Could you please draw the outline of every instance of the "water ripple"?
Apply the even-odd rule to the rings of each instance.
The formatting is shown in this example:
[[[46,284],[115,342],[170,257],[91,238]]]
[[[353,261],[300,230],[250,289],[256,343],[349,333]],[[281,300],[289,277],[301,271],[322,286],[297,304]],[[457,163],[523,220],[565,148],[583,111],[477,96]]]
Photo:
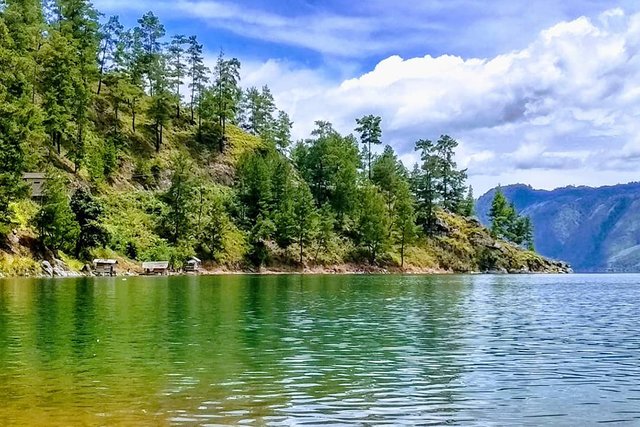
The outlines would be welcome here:
[[[576,276],[465,276],[437,277],[352,276],[336,277],[205,277],[116,280],[0,281],[0,424],[219,425],[363,425],[596,425],[604,423],[640,426],[640,337],[637,331],[640,295],[640,275]]]

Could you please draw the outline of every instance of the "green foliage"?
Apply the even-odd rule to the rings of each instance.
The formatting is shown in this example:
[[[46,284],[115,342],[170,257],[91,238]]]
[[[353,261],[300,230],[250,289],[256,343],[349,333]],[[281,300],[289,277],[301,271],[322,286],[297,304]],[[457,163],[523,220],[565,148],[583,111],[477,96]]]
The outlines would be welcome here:
[[[230,266],[308,263],[335,264],[366,258],[372,264],[459,270],[476,267],[481,257],[473,251],[480,231],[449,214],[473,215],[473,194],[466,186],[466,170],[459,170],[454,159],[458,142],[444,134],[435,143],[422,139],[415,144],[422,161],[410,175],[389,145],[378,157],[372,153],[382,140],[381,117],[368,114],[356,120],[358,137],[339,134],[328,121],[318,121],[309,138],[291,146],[292,121],[286,112],[278,109],[269,87],[241,89],[239,60],[219,55],[212,74],[204,64],[204,47],[195,36],[173,35],[166,44],[164,25],[151,11],[140,17],[135,28],[127,29],[113,16],[100,27],[97,12],[87,0],[39,1],[0,0],[0,235],[17,228],[29,236],[29,222],[34,222],[44,246],[86,259],[97,253],[129,260],[170,260],[178,268],[186,257],[196,255],[207,261]],[[495,233],[524,247],[531,244],[531,222],[505,205]],[[51,164],[41,208],[27,200],[21,173],[40,170]],[[522,258],[511,265],[529,265],[533,258]],[[187,84],[190,91],[183,103],[182,94]],[[77,188],[70,202],[66,192]],[[418,236],[417,223],[427,236]],[[190,114],[181,114],[182,107],[190,109]]]
[[[436,166],[438,162],[437,157],[432,154],[434,146],[431,140],[420,140],[416,142],[416,151],[421,151],[422,166],[415,165],[411,175],[411,180],[414,194],[417,202],[418,214],[418,222],[422,227],[424,232],[428,234],[432,234],[434,230],[436,215],[436,211],[438,204],[438,196],[436,188]]]
[[[274,100],[270,90],[267,86],[263,86],[260,91],[254,87],[247,89],[243,95],[240,107],[239,121],[243,128],[254,135],[259,136],[264,140],[269,142],[273,142],[274,121],[273,114],[276,109]]]
[[[372,179],[371,164],[372,154],[371,145],[377,145],[381,144],[381,117],[372,115],[368,115],[356,120],[357,126],[355,130],[360,134],[362,143],[364,147],[364,156],[367,160],[368,170],[368,178]]]
[[[29,64],[16,55],[18,47],[14,44],[8,29],[0,17],[0,234],[6,234],[11,220],[10,204],[26,195],[28,191],[22,181],[22,174],[25,156],[22,143],[31,140],[31,136],[38,125],[38,117],[33,106],[29,102],[31,87],[27,76]]]
[[[533,227],[529,218],[518,215],[514,205],[509,203],[500,187],[496,189],[489,214],[491,222],[491,232],[494,237],[504,239],[527,248],[533,251]]]
[[[71,209],[67,192],[67,182],[61,174],[55,172],[49,171],[43,189],[43,196],[41,208],[36,217],[36,225],[41,239],[46,246],[54,250],[60,250],[71,253],[76,249],[76,240],[80,232],[80,228]]]
[[[239,86],[240,76],[240,61],[236,58],[225,60],[221,51],[214,70],[215,79],[213,87],[205,93],[204,99],[210,98],[211,102],[206,110],[210,111],[212,116],[216,118],[220,129],[221,135],[219,139],[219,151],[222,152],[224,148],[227,121],[234,120],[238,113],[238,108],[242,95],[242,91]]]
[[[387,247],[389,240],[389,225],[390,221],[384,199],[377,188],[373,185],[367,184],[359,191],[358,218],[357,222],[358,238],[358,242],[367,249],[369,257],[370,264],[374,264],[376,260]]]
[[[195,209],[195,196],[196,186],[193,174],[191,169],[192,165],[185,156],[179,155],[173,158],[171,166],[172,171],[170,188],[164,193],[162,198],[168,207],[165,218],[165,234],[170,242],[177,243],[188,239],[193,235],[193,231],[192,227],[194,223],[193,213]]]
[[[158,251],[162,254],[168,254],[169,244],[156,233],[159,228],[159,224],[166,210],[165,206],[152,193],[141,191],[113,193],[103,197],[102,202],[105,209],[102,223],[110,237],[108,246],[132,259],[147,260],[170,259],[167,257],[157,257]]]
[[[306,183],[299,183],[293,190],[292,199],[293,197],[294,231],[299,248],[299,263],[302,265],[304,261],[304,247],[310,243],[317,231],[318,223],[317,214],[311,193]]]
[[[74,252],[77,258],[88,259],[91,249],[106,245],[109,239],[109,237],[101,222],[104,213],[104,209],[101,203],[86,189],[79,189],[72,195],[70,206],[75,216],[75,219],[79,226],[79,233]]]
[[[199,116],[202,117],[200,110],[201,106],[202,94],[209,79],[207,76],[209,69],[204,65],[203,46],[202,44],[198,43],[196,36],[190,36],[188,40],[188,47],[187,51],[188,59],[188,74],[191,80],[189,86],[191,91],[190,100],[191,121],[194,122],[195,107],[198,106]]]
[[[395,234],[395,240],[400,246],[401,267],[404,267],[405,255],[405,250],[407,245],[413,243],[417,234],[416,225],[416,216],[415,212],[414,201],[410,191],[409,185],[407,181],[400,181],[397,189],[393,215],[393,222]]]
[[[35,222],[36,215],[38,214],[39,208],[38,204],[29,199],[23,199],[11,203],[10,208],[11,212],[10,217],[14,219],[15,223],[13,224],[18,230],[23,231],[31,230]]]
[[[469,215],[472,210],[472,193],[469,201],[469,195],[465,198],[466,187],[465,183],[467,176],[466,170],[458,170],[456,162],[454,161],[455,149],[458,145],[457,141],[447,135],[442,135],[435,144],[429,140],[420,140],[416,142],[416,150],[421,152],[422,164],[420,168],[415,166],[412,174],[413,188],[418,204],[418,220],[426,234],[433,234],[435,230],[435,216],[437,209],[441,208],[449,212],[465,215]]]
[[[22,255],[16,255],[0,252],[0,275],[9,276],[30,276],[39,274],[41,271],[40,263],[28,256]]]
[[[509,204],[500,187],[498,187],[495,192],[491,207],[489,214],[489,217],[491,221],[491,232],[494,237],[507,237],[509,224],[514,220],[515,213]]]
[[[275,120],[273,132],[273,139],[276,146],[280,151],[284,153],[288,149],[291,144],[291,130],[293,123],[290,119],[287,113],[283,111],[278,111],[277,119]]]
[[[316,122],[317,127],[312,133],[313,138],[298,143],[292,153],[293,162],[303,178],[309,185],[317,205],[322,206],[328,202],[336,214],[338,222],[344,222],[345,218],[354,211],[356,197],[358,168],[360,164],[358,149],[354,138],[350,136],[344,137],[337,133],[328,122]]]
[[[473,194],[473,188],[469,185],[467,194],[464,200],[460,204],[458,209],[458,213],[463,216],[470,217],[475,214],[475,200]]]
[[[199,200],[197,227],[197,253],[201,258],[215,261],[221,264],[239,265],[247,253],[247,245],[245,236],[234,223],[228,213],[228,206],[231,202],[231,195],[219,187],[205,186],[199,188],[197,196]]]

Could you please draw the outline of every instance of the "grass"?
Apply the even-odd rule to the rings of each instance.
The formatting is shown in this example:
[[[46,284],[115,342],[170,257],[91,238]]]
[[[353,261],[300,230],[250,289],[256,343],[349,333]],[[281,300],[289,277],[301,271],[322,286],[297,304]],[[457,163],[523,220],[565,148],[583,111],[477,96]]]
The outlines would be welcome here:
[[[7,276],[33,276],[41,273],[41,267],[39,262],[28,256],[20,255],[16,255],[0,252],[0,275]]]

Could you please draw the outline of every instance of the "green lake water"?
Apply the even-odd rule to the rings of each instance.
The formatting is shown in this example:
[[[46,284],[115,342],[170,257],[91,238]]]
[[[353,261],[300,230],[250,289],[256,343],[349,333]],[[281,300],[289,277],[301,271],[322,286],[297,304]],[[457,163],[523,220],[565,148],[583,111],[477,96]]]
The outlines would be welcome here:
[[[293,275],[35,280],[0,280],[0,425],[299,425],[303,424],[514,425],[597,425],[601,423],[640,426],[640,275],[504,276],[301,276]]]

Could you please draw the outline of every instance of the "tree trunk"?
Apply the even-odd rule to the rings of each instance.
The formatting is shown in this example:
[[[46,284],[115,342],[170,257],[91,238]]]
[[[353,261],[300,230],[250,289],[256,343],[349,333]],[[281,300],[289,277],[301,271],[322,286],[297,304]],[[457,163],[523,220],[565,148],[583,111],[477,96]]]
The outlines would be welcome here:
[[[180,117],[180,104],[181,100],[180,95],[180,85],[178,82],[177,86],[176,95],[177,100],[176,109],[176,118],[179,119]],[[177,77],[178,77],[178,81],[180,81],[181,77],[180,73]],[[178,57],[178,61],[179,63],[179,59]]]
[[[401,269],[404,269],[404,248],[405,244],[404,231],[403,233],[403,237],[401,243]]]
[[[368,147],[368,176],[370,182],[371,180],[371,145],[369,142]]]
[[[156,152],[159,153],[162,142],[162,125],[156,122],[155,126],[156,134]]]
[[[194,123],[194,106],[195,92],[195,88],[192,87],[190,104],[191,122],[192,123]]]
[[[102,51],[102,57],[100,62],[99,79],[98,87],[97,91],[97,95],[100,95],[104,70],[106,51],[106,43],[105,46]]]
[[[299,260],[301,267],[303,264],[303,238],[301,233],[299,236],[299,239],[300,252],[299,256],[300,256]]]

